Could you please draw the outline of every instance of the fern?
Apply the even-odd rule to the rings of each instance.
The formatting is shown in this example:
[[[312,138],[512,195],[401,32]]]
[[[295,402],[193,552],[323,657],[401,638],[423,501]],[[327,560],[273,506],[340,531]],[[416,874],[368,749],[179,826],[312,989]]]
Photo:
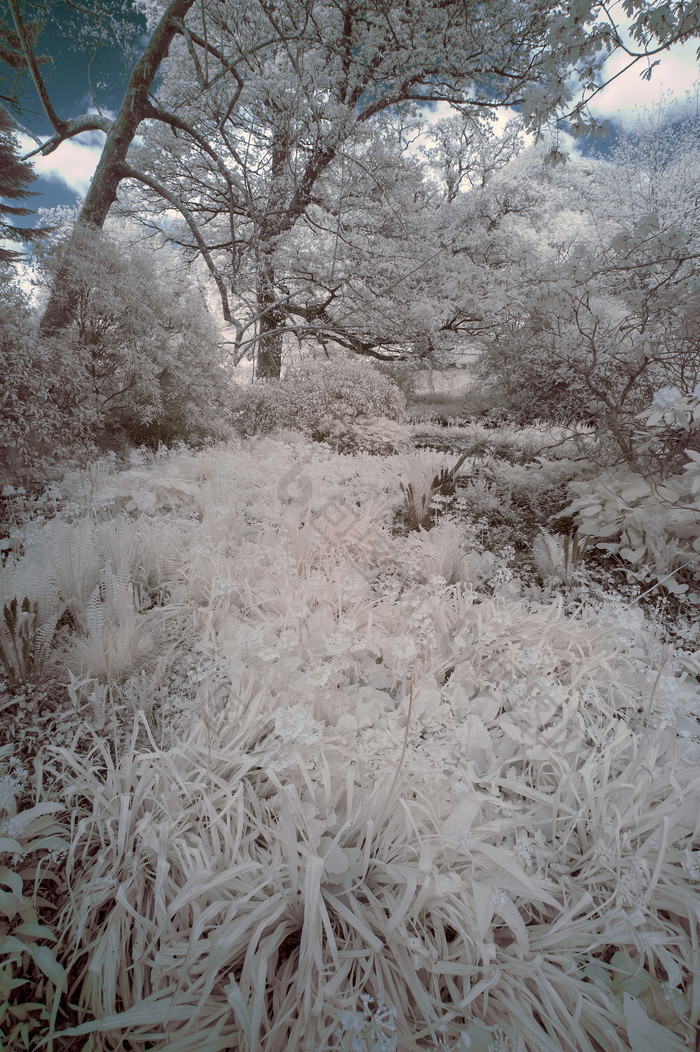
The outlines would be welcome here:
[[[430,528],[434,521],[433,501],[436,496],[449,498],[455,495],[459,470],[469,454],[463,453],[453,466],[441,465],[437,473],[427,465],[422,458],[412,458],[406,466],[407,481],[399,484],[404,497],[404,505],[412,529]]]
[[[540,525],[540,535],[535,538],[532,545],[532,553],[541,576],[545,581],[552,579],[561,581],[566,584],[571,584],[577,571],[580,567],[586,550],[586,541],[582,545],[575,534],[564,535],[560,534],[551,534]]]
[[[82,522],[73,526],[55,522],[45,532],[51,575],[56,584],[60,597],[69,608],[76,623],[86,629],[86,606],[99,582],[100,574],[100,563],[94,529],[91,523]]]
[[[38,601],[31,602],[25,595],[20,603],[15,596],[7,603],[3,604],[3,614],[0,626],[0,660],[11,685],[15,687],[36,683],[40,677],[51,642],[55,633],[58,617],[54,615],[42,623],[40,621],[40,609]]]
[[[469,535],[453,521],[444,521],[428,531],[422,530],[407,539],[407,551],[409,555],[409,563],[421,579],[427,580],[436,576],[443,578],[448,585],[463,583],[476,587],[484,582],[492,572],[495,559],[491,552],[466,551],[464,545],[465,540]]]
[[[85,608],[85,621],[88,633],[94,635],[99,635],[104,632],[106,625],[106,621],[105,608],[100,596],[100,589],[98,585],[94,590],[89,599]]]
[[[115,575],[109,563],[101,573],[101,590],[103,597],[103,602],[110,619],[117,622],[125,621],[132,617],[137,607],[134,595],[134,586],[132,582],[128,562],[124,560]]]

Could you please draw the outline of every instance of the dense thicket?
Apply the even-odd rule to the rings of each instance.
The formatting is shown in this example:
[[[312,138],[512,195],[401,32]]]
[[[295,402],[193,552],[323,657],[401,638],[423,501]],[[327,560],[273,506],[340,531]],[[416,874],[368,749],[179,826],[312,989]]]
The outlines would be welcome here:
[[[86,229],[65,243],[59,237],[44,253],[38,268],[40,284],[50,285],[59,267],[70,281],[69,326],[49,339],[37,332],[37,317],[12,271],[4,272],[1,288],[0,325],[5,407],[0,441],[4,473],[10,482],[24,481],[47,470],[50,459],[88,453],[91,449],[120,449],[130,445],[186,442],[194,444],[226,434],[230,415],[229,383],[224,371],[220,333],[196,282],[179,266],[176,258],[156,259],[149,246],[130,244],[105,232]]]

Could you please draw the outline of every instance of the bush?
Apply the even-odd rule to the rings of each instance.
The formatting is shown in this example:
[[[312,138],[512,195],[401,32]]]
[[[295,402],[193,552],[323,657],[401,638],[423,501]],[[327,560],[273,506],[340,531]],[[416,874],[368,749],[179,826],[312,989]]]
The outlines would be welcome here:
[[[326,362],[309,361],[290,371],[284,379],[260,382],[240,393],[235,410],[235,426],[241,435],[268,434],[280,429],[296,430],[317,441],[327,441],[348,451],[353,448],[363,448],[361,418],[383,417],[391,421],[399,421],[405,409],[405,400],[398,386],[370,365],[353,359]],[[388,445],[395,446],[394,436],[387,430]]]
[[[47,343],[38,340],[27,300],[9,267],[0,271],[0,369],[3,379],[2,414],[0,421],[0,469],[3,485],[22,483],[28,491],[40,487],[49,470],[51,461],[66,453],[69,444],[76,446],[86,435],[84,414],[78,414],[80,388],[70,364]],[[61,402],[55,395],[60,391]]]
[[[58,388],[53,396],[62,412],[82,427],[103,449],[123,445],[194,443],[226,435],[229,397],[218,328],[208,312],[202,292],[172,257],[161,257],[145,245],[131,245],[104,231],[88,229],[72,235],[68,243],[58,241],[42,261],[44,275],[50,284],[59,281],[66,292],[71,324],[45,342],[65,364],[80,389],[78,400],[73,389]]]
[[[388,378],[399,387],[407,403],[416,399],[418,392],[419,366],[415,363],[410,361],[388,362],[378,361],[374,367],[379,373]]]

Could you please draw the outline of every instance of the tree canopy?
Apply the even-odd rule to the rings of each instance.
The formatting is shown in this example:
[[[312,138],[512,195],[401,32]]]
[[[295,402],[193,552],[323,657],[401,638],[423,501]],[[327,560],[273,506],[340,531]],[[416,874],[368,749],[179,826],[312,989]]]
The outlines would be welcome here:
[[[23,242],[35,241],[42,236],[42,230],[16,226],[8,217],[25,217],[33,214],[32,210],[22,205],[12,205],[8,201],[24,201],[33,195],[31,187],[36,177],[33,167],[19,158],[20,149],[9,114],[0,105],[0,197],[4,199],[0,206],[0,237],[6,241]],[[0,265],[18,261],[22,256],[22,252],[0,246]]]
[[[470,171],[469,152],[483,134],[486,115],[514,107],[527,130],[564,120],[576,135],[599,128],[585,106],[601,85],[603,62],[616,51],[650,68],[662,49],[700,33],[698,2],[671,5],[629,0],[623,6],[628,24],[624,33],[601,0],[460,2],[410,0],[389,9],[377,0],[251,0],[210,2],[142,0],[135,7],[147,16],[149,36],[135,63],[121,106],[113,120],[102,110],[64,117],[56,111],[42,69],[41,4],[6,0],[0,27],[11,77],[29,77],[54,131],[41,147],[45,152],[84,130],[99,129],[107,135],[102,157],[81,211],[79,223],[102,226],[123,182],[139,187],[152,215],[165,214],[164,232],[204,260],[217,287],[225,319],[237,327],[236,342],[242,350],[252,338],[260,375],[279,375],[283,334],[309,324],[362,352],[380,352],[385,333],[348,331],[348,312],[335,285],[291,294],[287,262],[300,228],[343,226],[343,197],[376,139],[403,154],[421,109],[441,101],[452,106],[458,121],[433,148],[453,194]],[[59,330],[70,319],[55,297],[48,301],[43,332]],[[72,10],[95,32],[95,17],[102,9],[96,1]],[[174,209],[182,222],[176,231],[169,216]]]

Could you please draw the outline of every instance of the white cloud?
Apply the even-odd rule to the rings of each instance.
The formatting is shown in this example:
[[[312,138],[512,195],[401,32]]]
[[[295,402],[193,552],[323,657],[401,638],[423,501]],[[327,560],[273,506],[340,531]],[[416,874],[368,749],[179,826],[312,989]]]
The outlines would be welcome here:
[[[694,89],[700,75],[696,53],[698,41],[694,40],[676,45],[661,55],[659,64],[653,71],[651,80],[647,81],[640,76],[645,67],[642,61],[624,72],[620,72],[630,60],[625,55],[616,55],[607,62],[603,73],[606,81],[619,72],[619,76],[597,94],[590,104],[590,110],[595,116],[616,119],[626,122],[633,118],[638,109],[657,104],[667,94],[682,102],[687,92],[695,94]]]
[[[82,197],[86,192],[100,157],[105,136],[101,133],[89,132],[63,143],[53,152],[47,156],[36,155],[30,159],[38,175],[61,182]],[[37,145],[28,136],[23,135],[19,137],[23,152],[27,153]]]

